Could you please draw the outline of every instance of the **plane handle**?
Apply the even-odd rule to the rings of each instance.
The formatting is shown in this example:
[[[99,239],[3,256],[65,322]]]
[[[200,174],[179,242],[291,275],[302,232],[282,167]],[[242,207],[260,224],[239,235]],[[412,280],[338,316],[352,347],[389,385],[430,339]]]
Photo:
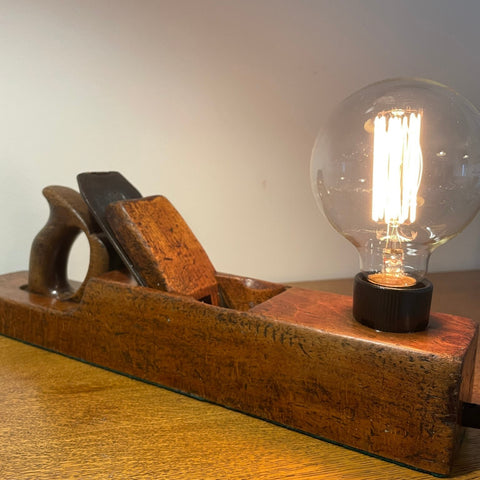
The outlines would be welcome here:
[[[35,237],[32,243],[30,255],[28,288],[30,292],[65,300],[80,301],[85,287],[89,279],[99,275],[109,270],[109,253],[106,245],[98,234],[99,230],[96,224],[80,194],[74,190],[67,187],[57,186],[49,186],[43,189],[43,193],[49,204],[50,214],[46,224]],[[67,276],[67,266],[69,254],[74,241],[81,232],[85,233],[90,249],[90,255],[89,266],[85,278],[80,287],[76,288],[69,283]]]

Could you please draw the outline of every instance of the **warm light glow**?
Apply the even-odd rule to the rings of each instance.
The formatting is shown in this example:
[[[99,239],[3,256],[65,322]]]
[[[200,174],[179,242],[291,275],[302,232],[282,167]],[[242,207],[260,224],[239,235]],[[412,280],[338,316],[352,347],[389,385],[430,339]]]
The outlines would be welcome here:
[[[413,285],[416,281],[404,273],[402,243],[406,240],[399,232],[399,225],[412,223],[416,220],[417,196],[421,180],[423,164],[420,142],[421,112],[407,112],[403,110],[392,110],[378,115],[374,122],[373,179],[372,204],[372,220],[386,224],[386,234],[380,239],[384,242],[383,259],[383,269],[381,273],[368,275],[371,281],[382,285],[403,287]]]
[[[422,173],[422,154],[420,143],[421,113],[406,113],[402,110],[394,110],[394,111],[378,115],[375,119],[374,124],[373,186],[372,203],[372,220],[377,221],[382,221],[388,224],[414,222],[416,217],[417,195]]]

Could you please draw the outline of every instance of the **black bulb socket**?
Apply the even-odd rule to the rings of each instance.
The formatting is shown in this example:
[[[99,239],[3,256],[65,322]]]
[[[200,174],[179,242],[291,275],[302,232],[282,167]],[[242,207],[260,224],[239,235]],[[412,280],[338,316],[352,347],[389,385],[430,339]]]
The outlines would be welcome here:
[[[386,332],[405,333],[425,330],[428,326],[433,288],[432,283],[426,279],[410,287],[388,287],[375,284],[369,281],[365,273],[360,273],[355,276],[353,296],[353,316],[358,322],[375,330]]]

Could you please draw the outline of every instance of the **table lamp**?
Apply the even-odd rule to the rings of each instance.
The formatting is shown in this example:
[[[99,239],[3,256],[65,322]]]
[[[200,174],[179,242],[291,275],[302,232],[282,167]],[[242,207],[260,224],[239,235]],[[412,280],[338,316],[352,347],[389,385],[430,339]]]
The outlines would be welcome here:
[[[32,242],[29,271],[0,275],[0,334],[217,404],[409,467],[440,475],[450,474],[466,426],[478,426],[478,403],[473,393],[478,327],[476,321],[448,314],[428,314],[432,285],[424,278],[430,252],[463,228],[479,209],[479,115],[469,103],[444,86],[421,80],[393,80],[373,85],[348,98],[333,116],[316,145],[312,162],[313,188],[331,223],[359,248],[363,268],[356,280],[354,307],[350,297],[218,272],[176,208],[163,196],[144,197],[118,172],[85,172],[79,176],[79,192],[60,185],[43,189],[51,211],[46,224]],[[91,247],[88,272],[82,284],[68,283],[66,264],[75,235],[84,232]],[[412,334],[376,332],[421,330]],[[119,267],[116,255],[124,262]]]

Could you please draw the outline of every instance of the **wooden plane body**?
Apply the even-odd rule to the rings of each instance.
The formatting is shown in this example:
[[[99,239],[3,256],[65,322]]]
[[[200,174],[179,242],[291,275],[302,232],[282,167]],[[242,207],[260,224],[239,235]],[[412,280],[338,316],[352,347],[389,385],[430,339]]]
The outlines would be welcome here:
[[[306,433],[422,470],[448,476],[462,435],[460,420],[462,400],[468,400],[472,387],[477,325],[465,318],[441,314],[432,315],[430,330],[409,334],[388,334],[376,332],[355,322],[351,316],[351,297],[282,286],[235,276],[216,274],[223,297],[228,299],[228,306],[215,306],[184,296],[135,285],[116,271],[88,280],[81,301],[57,300],[29,292],[27,286],[28,275],[24,272],[0,276],[0,333],[74,358],[225,406]]]

